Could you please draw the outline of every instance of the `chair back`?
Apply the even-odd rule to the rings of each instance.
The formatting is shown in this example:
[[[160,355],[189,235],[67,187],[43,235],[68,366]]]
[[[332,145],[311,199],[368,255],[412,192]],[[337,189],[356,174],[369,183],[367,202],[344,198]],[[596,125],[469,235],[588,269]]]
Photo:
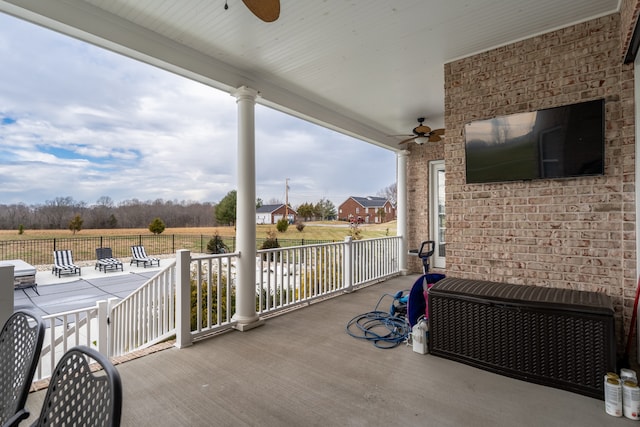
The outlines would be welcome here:
[[[105,356],[86,346],[77,346],[66,352],[58,363],[52,375],[39,418],[33,426],[64,425],[91,426],[120,426],[122,399],[122,388],[119,373],[110,361]],[[97,371],[91,368],[103,368]],[[97,363],[92,366],[93,361]]]
[[[131,247],[133,258],[140,259],[147,259],[148,257],[145,250],[144,246],[131,246]]]
[[[72,252],[71,250],[55,250],[54,253],[54,264],[57,265],[61,266],[74,265],[73,261]]]
[[[41,353],[45,330],[43,321],[32,313],[28,311],[17,311],[10,316],[0,333],[0,424],[3,424],[14,415],[23,410]]]
[[[105,248],[96,248],[96,258],[97,260],[109,258],[113,258],[112,249],[109,247]]]

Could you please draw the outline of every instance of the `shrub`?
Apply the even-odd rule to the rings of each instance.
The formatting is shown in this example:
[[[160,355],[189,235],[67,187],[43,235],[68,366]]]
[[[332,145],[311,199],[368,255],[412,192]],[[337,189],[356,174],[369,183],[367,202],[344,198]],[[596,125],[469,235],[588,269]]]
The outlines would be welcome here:
[[[210,254],[218,254],[225,253],[229,252],[229,248],[224,242],[222,238],[216,233],[212,239],[208,242],[206,250]]]
[[[159,218],[155,218],[149,225],[149,231],[150,231],[154,234],[161,234],[165,229],[165,223]]]
[[[351,223],[350,226],[349,230],[349,234],[352,238],[354,240],[361,240],[362,238],[361,231],[358,224],[356,223]]]
[[[260,249],[270,249],[279,248],[281,247],[278,241],[277,240],[275,232],[273,230],[269,230],[267,233],[267,237],[260,247]],[[262,254],[263,260],[267,259],[268,254]],[[272,261],[274,258],[274,253],[270,253]]]
[[[305,226],[305,224],[301,222],[298,222],[296,225],[296,229],[300,232],[302,232],[304,230]]]
[[[224,322],[228,320],[227,318],[218,319],[217,315],[218,309],[218,300],[220,303],[220,309],[221,313],[227,313],[227,277],[223,275],[221,278],[221,294],[219,299],[218,297],[216,284],[219,276],[214,272],[210,272],[202,271],[203,274],[208,275],[209,283],[205,282],[205,286],[201,290],[201,305],[199,308],[197,302],[198,287],[195,272],[192,272],[191,281],[191,329],[195,331],[198,325],[202,328],[207,327],[210,318],[212,325],[216,325],[219,321]],[[235,312],[236,302],[235,288],[232,288],[230,298],[231,308],[230,306],[231,313]],[[210,312],[207,309],[208,293],[211,292],[211,300],[212,304]],[[201,320],[200,326],[198,324],[198,312],[200,312]]]
[[[74,235],[78,232],[81,231],[83,224],[83,220],[79,214],[78,214],[70,221],[69,226],[69,230],[71,230]]]
[[[287,231],[289,224],[288,220],[286,218],[282,218],[284,219],[281,219],[277,222],[276,227],[278,231],[279,232],[283,233]]]

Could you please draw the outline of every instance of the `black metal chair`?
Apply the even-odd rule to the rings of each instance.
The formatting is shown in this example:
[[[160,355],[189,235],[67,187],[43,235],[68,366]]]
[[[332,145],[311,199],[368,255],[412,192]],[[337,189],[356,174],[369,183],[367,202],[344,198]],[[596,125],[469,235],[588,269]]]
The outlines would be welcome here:
[[[116,427],[120,425],[122,402],[122,388],[119,373],[107,357],[90,348],[83,346],[77,346],[67,351],[57,365],[51,377],[39,418],[32,426],[64,425],[69,426],[112,426]]]
[[[123,263],[118,259],[113,257],[112,249],[107,247],[108,248],[104,248],[96,248],[96,263],[94,269],[99,269],[99,271],[103,271],[106,273],[109,268],[116,271],[119,269],[123,272]]]
[[[131,266],[135,262],[138,267],[139,263],[143,263],[143,267],[146,269],[147,265],[153,266],[155,262],[159,267],[160,260],[159,258],[149,257],[146,253],[144,246],[140,245],[134,245],[136,246],[131,246],[132,256],[130,264]]]
[[[41,353],[45,330],[43,321],[32,313],[28,311],[17,311],[10,316],[0,333],[0,423],[3,427],[16,426],[30,415],[25,409],[25,405]]]

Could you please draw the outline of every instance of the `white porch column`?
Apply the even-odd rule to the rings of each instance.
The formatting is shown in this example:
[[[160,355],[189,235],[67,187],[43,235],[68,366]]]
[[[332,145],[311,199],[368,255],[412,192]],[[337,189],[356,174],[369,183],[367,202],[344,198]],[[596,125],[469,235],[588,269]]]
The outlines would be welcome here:
[[[233,318],[237,323],[236,329],[243,331],[259,326],[261,323],[256,311],[256,214],[255,133],[255,102],[257,95],[257,91],[242,85],[234,94],[237,100],[238,112],[238,150],[236,224],[236,246],[240,256],[237,262],[236,305],[236,311]]]
[[[407,264],[408,248],[407,237],[407,160],[409,152],[407,150],[397,151],[397,235],[402,237],[399,258],[399,267],[401,275],[406,275],[408,271]]]

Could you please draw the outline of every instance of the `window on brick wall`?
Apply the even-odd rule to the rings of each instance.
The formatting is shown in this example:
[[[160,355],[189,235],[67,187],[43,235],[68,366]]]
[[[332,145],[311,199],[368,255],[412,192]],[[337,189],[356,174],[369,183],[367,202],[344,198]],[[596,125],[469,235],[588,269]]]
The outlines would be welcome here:
[[[434,161],[429,164],[430,174],[429,198],[430,212],[430,238],[435,241],[435,250],[431,261],[431,265],[438,268],[445,268],[446,247],[445,238],[446,233],[445,210],[445,166],[444,161]]]

